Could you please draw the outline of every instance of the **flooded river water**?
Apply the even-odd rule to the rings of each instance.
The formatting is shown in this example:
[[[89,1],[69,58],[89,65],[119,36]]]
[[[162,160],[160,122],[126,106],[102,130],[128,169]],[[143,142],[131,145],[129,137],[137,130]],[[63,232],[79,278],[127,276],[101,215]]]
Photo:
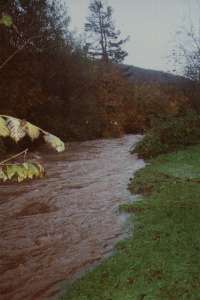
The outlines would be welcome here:
[[[123,232],[122,220],[116,212],[119,204],[124,203],[131,197],[127,189],[127,184],[134,171],[143,166],[143,161],[134,156],[129,154],[130,147],[139,140],[139,136],[128,135],[118,139],[89,141],[72,143],[67,151],[61,154],[42,151],[43,162],[48,173],[47,178],[17,185],[0,185],[0,300],[30,300],[53,299],[57,298],[59,283],[73,278],[78,274],[89,267],[94,265],[111,252],[117,240],[121,239]]]

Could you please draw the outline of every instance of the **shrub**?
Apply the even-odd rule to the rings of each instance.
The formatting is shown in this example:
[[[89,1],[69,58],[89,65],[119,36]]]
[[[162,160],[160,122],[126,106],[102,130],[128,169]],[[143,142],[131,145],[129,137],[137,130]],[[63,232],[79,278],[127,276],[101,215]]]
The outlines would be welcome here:
[[[157,120],[154,124],[153,128],[149,131],[148,131],[143,140],[139,142],[135,149],[131,152],[138,153],[139,157],[147,158],[151,158],[163,153],[171,152],[186,146],[200,143],[200,117],[197,113],[193,112],[189,112],[185,115],[177,118],[173,118],[166,120]]]

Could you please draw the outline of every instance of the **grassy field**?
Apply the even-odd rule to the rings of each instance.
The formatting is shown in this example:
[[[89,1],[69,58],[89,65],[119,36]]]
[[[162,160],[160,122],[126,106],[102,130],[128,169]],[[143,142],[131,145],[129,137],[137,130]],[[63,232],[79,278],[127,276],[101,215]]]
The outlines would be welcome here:
[[[129,187],[131,191],[142,195],[136,203],[121,206],[120,210],[130,211],[130,217],[134,225],[133,236],[128,240],[122,241],[117,245],[116,254],[94,270],[90,272],[67,289],[62,299],[69,300],[172,300],[200,300],[200,294],[200,146],[195,146],[179,152],[160,156],[152,161],[143,169],[138,172]]]

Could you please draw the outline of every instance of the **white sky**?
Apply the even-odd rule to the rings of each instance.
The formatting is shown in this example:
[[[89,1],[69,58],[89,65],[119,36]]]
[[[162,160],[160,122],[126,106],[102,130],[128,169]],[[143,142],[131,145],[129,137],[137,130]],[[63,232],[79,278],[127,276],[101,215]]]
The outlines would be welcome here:
[[[200,18],[200,6],[198,6],[198,0],[107,0],[107,3],[113,7],[114,11],[113,18],[115,21],[116,27],[121,30],[123,38],[130,34],[130,40],[125,47],[128,50],[129,54],[125,61],[125,63],[141,67],[166,71],[170,71],[173,67],[170,64],[167,58],[173,47],[175,39],[175,33],[184,23],[188,21],[189,17],[195,22]],[[71,27],[79,33],[82,33],[84,29],[84,25],[88,11],[88,7],[90,0],[63,0],[66,2],[71,19]]]

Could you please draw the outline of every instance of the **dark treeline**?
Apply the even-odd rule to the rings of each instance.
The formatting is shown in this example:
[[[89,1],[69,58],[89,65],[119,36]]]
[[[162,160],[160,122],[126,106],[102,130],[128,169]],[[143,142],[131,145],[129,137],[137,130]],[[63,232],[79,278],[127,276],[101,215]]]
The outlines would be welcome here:
[[[13,27],[0,26],[0,70],[1,74],[0,89],[0,113],[26,119],[61,137],[66,141],[73,140],[81,140],[117,136],[124,133],[135,133],[142,132],[151,126],[156,118],[179,115],[191,108],[191,102],[183,89],[177,88],[175,84],[169,85],[165,84],[141,83],[131,82],[126,79],[116,63],[116,58],[126,56],[122,49],[122,40],[115,45],[119,55],[115,57],[114,63],[110,60],[101,59],[91,58],[88,43],[76,38],[69,30],[70,19],[67,9],[60,1],[34,0],[11,0],[0,2],[1,15],[5,13],[13,17]]]

